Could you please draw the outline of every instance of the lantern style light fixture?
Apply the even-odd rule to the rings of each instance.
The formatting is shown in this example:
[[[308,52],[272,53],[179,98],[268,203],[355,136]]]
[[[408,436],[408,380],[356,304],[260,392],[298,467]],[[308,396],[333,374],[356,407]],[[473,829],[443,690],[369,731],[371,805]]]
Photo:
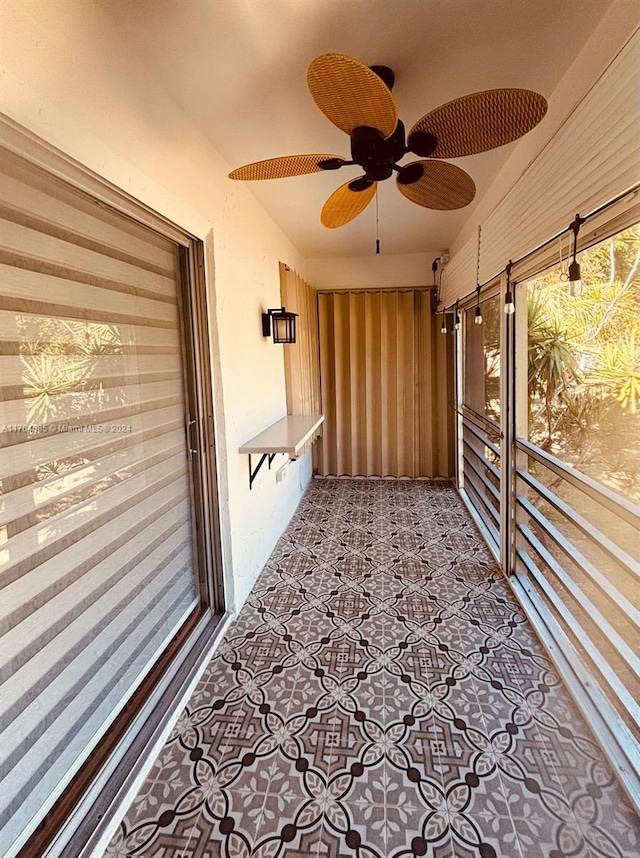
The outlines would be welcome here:
[[[573,260],[569,266],[568,277],[569,275],[569,292],[572,297],[579,297],[583,291],[583,284],[581,278],[581,274],[580,263],[576,260],[577,250],[577,244],[578,234],[584,221],[577,213],[575,219],[571,224],[569,228],[573,231],[574,235],[573,244]]]
[[[291,344],[296,342],[296,319],[298,314],[287,311],[284,306],[280,308],[270,309],[265,313],[262,313],[262,330],[264,338],[272,335],[274,344]]]
[[[477,325],[481,325],[483,321],[481,309],[480,304],[480,294],[481,288],[479,284],[476,288],[477,294],[477,301],[475,310],[474,323]]]
[[[510,259],[505,269],[507,276],[506,290],[504,310],[505,314],[510,315],[515,312],[515,306],[513,296],[511,289],[510,276],[513,263]]]

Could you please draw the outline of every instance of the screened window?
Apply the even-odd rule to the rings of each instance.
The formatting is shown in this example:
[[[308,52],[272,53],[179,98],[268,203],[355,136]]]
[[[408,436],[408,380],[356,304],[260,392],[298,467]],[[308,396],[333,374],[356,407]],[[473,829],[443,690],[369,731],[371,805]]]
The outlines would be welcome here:
[[[640,523],[640,228],[636,225],[580,253],[583,288],[581,295],[570,296],[565,271],[559,266],[523,284],[519,297],[526,299],[526,312],[520,319],[525,330],[516,330],[516,365],[526,366],[527,383],[519,385],[516,404],[516,540],[516,570],[527,577],[567,638],[596,675],[629,730],[640,737],[635,696],[640,678],[640,661],[638,657],[639,624],[637,598],[640,576],[638,528]]]
[[[484,524],[486,533],[496,553],[500,550],[500,478],[501,462],[500,441],[501,435],[500,424],[501,410],[500,295],[481,301],[481,324],[476,323],[476,307],[471,307],[463,312],[462,349],[463,379],[461,427],[462,451],[462,481],[466,496]]]
[[[497,295],[481,302],[481,324],[475,324],[476,314],[474,306],[464,312],[465,323],[464,332],[465,341],[464,358],[464,403],[475,412],[499,424],[501,411],[500,390],[500,297]]]
[[[640,495],[640,227],[634,226],[579,254],[583,286],[582,294],[575,298],[569,294],[566,271],[559,266],[528,282],[526,289],[528,317],[528,440],[624,497],[637,503]]]

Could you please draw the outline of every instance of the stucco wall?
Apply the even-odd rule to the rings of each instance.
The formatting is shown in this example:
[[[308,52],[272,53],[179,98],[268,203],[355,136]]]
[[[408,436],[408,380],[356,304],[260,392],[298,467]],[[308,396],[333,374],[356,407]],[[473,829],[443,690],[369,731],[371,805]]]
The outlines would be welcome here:
[[[246,189],[227,180],[228,166],[123,43],[108,19],[88,0],[2,0],[0,7],[0,111],[206,242],[206,260],[213,333],[214,379],[219,456],[223,539],[229,603],[239,608],[298,503],[311,473],[309,454],[288,468],[283,482],[278,483],[265,467],[249,492],[247,457],[238,455],[238,446],[287,413],[282,348],[261,337],[260,310],[280,305],[278,264],[281,259],[304,275],[304,260]],[[285,459],[277,457],[274,468]]]

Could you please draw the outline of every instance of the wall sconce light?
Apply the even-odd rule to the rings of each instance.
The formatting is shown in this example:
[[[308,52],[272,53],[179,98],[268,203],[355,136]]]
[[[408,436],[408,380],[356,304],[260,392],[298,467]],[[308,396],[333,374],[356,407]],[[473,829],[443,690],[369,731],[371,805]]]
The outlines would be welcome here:
[[[262,330],[264,338],[272,335],[274,344],[291,344],[296,342],[296,322],[297,314],[286,311],[285,307],[270,309],[265,313],[262,313]]]
[[[568,274],[569,278],[569,292],[572,297],[578,297],[582,294],[583,288],[580,265],[576,260],[578,235],[581,226],[584,221],[577,213],[575,219],[569,227],[574,232],[573,249],[573,260],[569,266]]]
[[[508,315],[515,313],[515,306],[513,296],[511,289],[510,276],[513,263],[510,259],[505,269],[507,276],[504,312]]]
[[[477,325],[481,325],[483,321],[481,309],[480,304],[480,294],[481,288],[479,284],[476,288],[477,288],[477,301],[475,310],[474,323]]]

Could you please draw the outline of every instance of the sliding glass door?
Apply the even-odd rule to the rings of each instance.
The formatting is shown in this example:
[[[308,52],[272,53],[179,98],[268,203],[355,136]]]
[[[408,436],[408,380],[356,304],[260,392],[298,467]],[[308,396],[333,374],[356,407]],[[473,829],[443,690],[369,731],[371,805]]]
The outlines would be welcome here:
[[[1,838],[9,855],[15,855],[63,793],[70,807],[71,781],[123,737],[150,691],[140,696],[139,688],[185,657],[187,637],[220,610],[220,571],[203,539],[214,545],[217,531],[203,468],[212,477],[212,459],[204,466],[207,388],[196,377],[196,368],[204,364],[205,342],[193,324],[198,298],[191,299],[187,283],[194,255],[180,244],[140,224],[14,154],[3,152],[0,235],[0,674],[4,683],[0,710]],[[26,854],[41,854],[28,843]]]

